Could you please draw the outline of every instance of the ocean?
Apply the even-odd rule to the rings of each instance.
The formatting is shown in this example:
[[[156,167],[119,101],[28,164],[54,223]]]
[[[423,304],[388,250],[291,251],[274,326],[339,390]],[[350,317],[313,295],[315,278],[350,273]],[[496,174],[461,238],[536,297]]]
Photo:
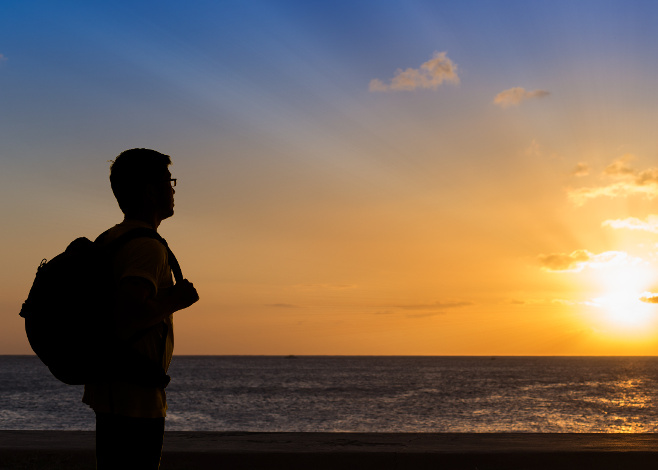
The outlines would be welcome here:
[[[658,428],[658,357],[458,357],[234,356],[175,356],[170,369],[172,381],[167,390],[169,408],[166,429],[182,431],[325,432],[655,432]],[[35,356],[0,356],[0,430],[94,430],[94,414],[81,401],[82,387],[65,385],[57,382]]]

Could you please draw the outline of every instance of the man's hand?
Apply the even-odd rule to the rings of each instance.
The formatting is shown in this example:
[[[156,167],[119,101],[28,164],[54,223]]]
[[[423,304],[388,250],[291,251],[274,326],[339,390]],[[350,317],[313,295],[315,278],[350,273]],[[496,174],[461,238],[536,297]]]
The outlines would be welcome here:
[[[199,300],[199,296],[192,283],[185,279],[184,279],[173,286],[170,290],[170,299],[173,304],[176,311],[186,308],[190,306]]]
[[[160,289],[157,296],[153,296],[154,286],[144,279],[137,277],[129,277],[123,279],[119,287],[115,309],[113,315],[116,329],[128,336],[138,330],[152,326],[160,322],[173,313],[188,307],[200,299],[192,283],[186,280],[176,283],[173,287]]]

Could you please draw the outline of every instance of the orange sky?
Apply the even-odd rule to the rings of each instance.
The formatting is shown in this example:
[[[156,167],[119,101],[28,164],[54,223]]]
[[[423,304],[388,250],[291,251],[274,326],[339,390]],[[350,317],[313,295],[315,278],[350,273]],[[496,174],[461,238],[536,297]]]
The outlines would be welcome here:
[[[78,235],[92,238],[122,218],[108,184],[109,160],[128,147],[150,147],[173,156],[172,175],[178,179],[175,217],[160,226],[202,301],[175,317],[177,354],[558,355],[654,355],[658,349],[658,310],[651,293],[657,293],[658,169],[654,123],[658,110],[653,51],[655,8],[644,4],[589,4],[518,5],[503,16],[483,1],[447,6],[410,2],[369,8],[338,2],[330,11],[290,1],[274,5],[262,1],[244,6],[177,5],[168,1],[157,15],[122,2],[72,11],[47,5],[37,13],[13,4],[19,27],[4,25],[8,40],[0,43],[0,81],[3,85],[0,192],[2,259],[0,355],[30,353],[18,312],[41,259],[53,257]]]

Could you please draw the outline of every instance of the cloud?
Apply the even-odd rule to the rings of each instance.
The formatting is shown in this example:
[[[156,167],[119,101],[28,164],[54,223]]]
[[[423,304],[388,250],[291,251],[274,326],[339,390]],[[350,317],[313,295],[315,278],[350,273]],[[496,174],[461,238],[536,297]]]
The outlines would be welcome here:
[[[654,293],[652,293],[646,292],[639,300],[646,303],[658,304],[658,294]]]
[[[614,161],[604,169],[603,174],[607,176],[616,177],[623,177],[635,174],[635,171],[629,166],[629,162],[636,158],[630,154],[626,154]]]
[[[589,166],[585,163],[581,162],[579,162],[576,166],[574,170],[572,171],[571,175],[577,177],[583,177],[589,175],[590,170]]]
[[[354,289],[359,286],[352,284],[298,284],[291,287],[301,290],[341,290]]]
[[[658,215],[650,215],[644,220],[632,217],[624,219],[605,220],[602,224],[603,227],[609,227],[615,229],[622,229],[646,231],[653,233],[658,233]]]
[[[535,299],[527,299],[524,301],[522,301],[522,304],[532,307],[537,306],[553,306],[557,305],[562,306],[574,306],[583,305],[588,302],[576,301],[567,299],[555,298],[550,299],[542,298],[537,298]]]
[[[6,61],[7,59],[7,57],[2,54],[0,54],[0,61]]]
[[[461,308],[475,305],[475,303],[470,301],[451,300],[445,301],[437,301],[429,303],[421,303],[383,306],[381,310],[373,312],[376,315],[385,315],[402,314],[407,318],[423,318],[432,316],[445,314],[448,310]]]
[[[569,254],[563,253],[541,254],[538,257],[542,270],[549,272],[579,272],[588,267],[596,269],[607,266],[623,264],[629,262],[635,263],[637,259],[629,257],[628,253],[616,251],[610,251],[597,254],[592,253],[587,250],[576,250]]]
[[[578,304],[579,303],[571,300],[563,299],[553,299],[550,301],[552,305],[553,304],[565,306],[573,306]]]
[[[493,101],[493,103],[505,108],[511,106],[519,105],[522,102],[530,99],[547,97],[550,93],[548,91],[540,90],[528,91],[521,87],[515,87],[501,92],[497,94]]]
[[[469,301],[437,301],[432,303],[426,304],[421,304],[399,305],[394,307],[406,310],[429,310],[442,309],[440,310],[448,309],[457,308],[474,305],[474,303]]]
[[[543,270],[551,272],[577,272],[582,270],[591,257],[591,253],[586,250],[576,250],[570,254],[556,253],[544,255],[545,254],[539,255],[539,260]]]
[[[589,187],[574,189],[568,191],[568,196],[572,203],[577,206],[581,206],[590,200],[601,197],[616,198],[622,198],[634,195],[643,195],[650,199],[652,199],[658,196],[658,185],[653,184],[645,185],[639,185],[632,182],[619,182],[610,185],[597,187]]]
[[[456,309],[474,305],[474,302],[466,301],[438,301],[428,304],[416,304],[398,305],[394,307],[404,311],[407,318],[423,318],[445,314],[447,310]]]
[[[442,311],[425,311],[427,312],[423,312],[409,313],[405,315],[408,318],[414,318],[414,319],[431,317],[444,314],[446,312]]]
[[[388,88],[381,80],[377,79],[372,79],[369,85],[369,91],[386,91],[389,89]]]
[[[658,184],[658,168],[652,168],[636,173],[634,181],[636,185],[654,185]]]
[[[446,52],[435,52],[433,58],[422,64],[418,69],[408,68],[406,70],[398,69],[388,85],[379,79],[371,79],[369,86],[369,91],[374,92],[397,91],[412,91],[418,89],[428,89],[435,90],[445,81],[449,81],[455,83],[459,83],[459,78],[457,72],[457,66],[447,57]]]
[[[605,177],[617,180],[611,183],[599,186],[578,188],[568,190],[568,198],[577,206],[581,206],[590,200],[601,197],[616,198],[620,198],[635,195],[642,195],[650,199],[658,198],[658,168],[651,168],[641,171],[633,169],[628,163],[635,158],[631,155],[624,155],[606,167],[601,174]]]

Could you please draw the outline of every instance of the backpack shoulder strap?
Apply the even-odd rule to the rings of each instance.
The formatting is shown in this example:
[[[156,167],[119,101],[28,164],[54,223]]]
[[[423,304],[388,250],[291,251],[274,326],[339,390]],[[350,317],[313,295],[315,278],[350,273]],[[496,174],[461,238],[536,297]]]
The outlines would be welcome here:
[[[174,275],[176,283],[181,282],[184,278],[179,264],[175,256],[169,247],[165,239],[152,229],[144,227],[138,227],[123,234],[118,237],[104,246],[110,256],[113,256],[116,251],[122,246],[134,239],[144,237],[152,238],[157,240],[164,245],[168,253],[168,261]],[[133,344],[143,337],[149,331],[158,326],[157,324],[152,327],[146,328],[137,332],[126,341],[126,344]],[[168,326],[163,320],[159,325],[163,325],[163,331],[161,345],[162,357],[164,357],[168,332]],[[102,242],[107,233],[107,231],[98,236],[95,242]]]
[[[168,261],[174,275],[176,282],[181,282],[184,278],[180,266],[177,259],[169,247],[165,239],[152,229],[144,227],[140,227],[131,230],[123,234],[103,247],[105,248],[111,256],[122,246],[134,239],[143,237],[152,238],[157,240],[164,245],[168,253]],[[101,233],[94,243],[100,243],[106,237],[108,232]]]

